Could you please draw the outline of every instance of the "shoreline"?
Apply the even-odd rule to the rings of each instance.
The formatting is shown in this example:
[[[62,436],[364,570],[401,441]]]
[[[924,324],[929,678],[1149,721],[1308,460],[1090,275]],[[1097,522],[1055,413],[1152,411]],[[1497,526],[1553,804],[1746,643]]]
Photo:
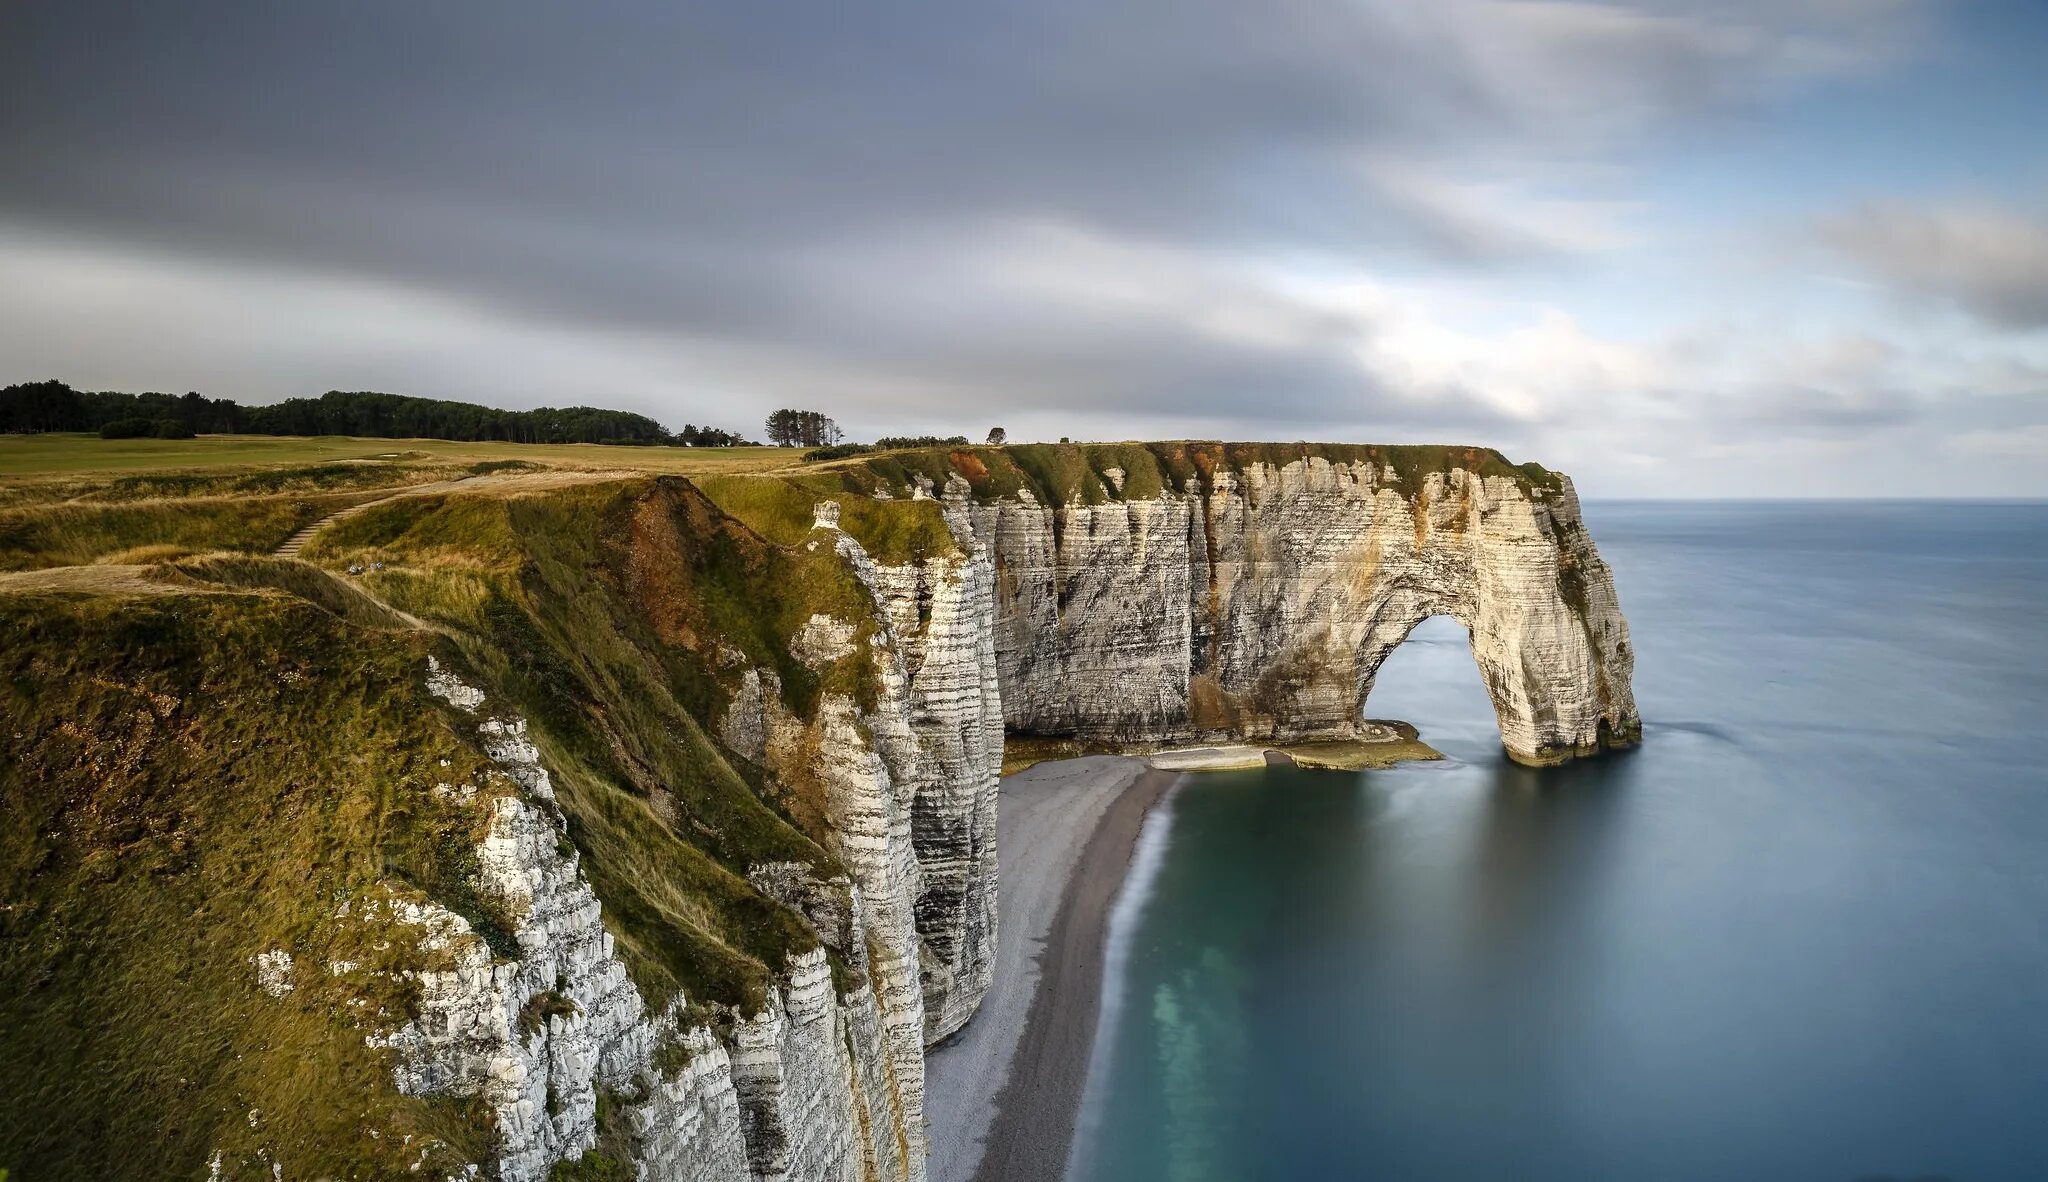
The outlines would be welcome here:
[[[1014,832],[1021,853],[1038,855],[1025,874],[1004,873],[996,985],[967,1027],[927,1052],[927,1106],[933,1182],[1043,1182],[1063,1176],[1077,1123],[1101,1007],[1109,917],[1125,881],[1146,815],[1182,775],[1128,758],[1098,757],[1043,765],[1006,779],[1002,789],[1036,812],[1032,828],[1050,832]],[[1047,850],[1047,840],[1068,848]]]
[[[1147,767],[1110,805],[1081,853],[1049,935],[1039,955],[1039,980],[1005,1084],[995,1099],[995,1111],[972,1182],[1041,1182],[1064,1177],[1090,1066],[1101,1006],[1109,917],[1130,868],[1144,818],[1180,777],[1180,771]]]

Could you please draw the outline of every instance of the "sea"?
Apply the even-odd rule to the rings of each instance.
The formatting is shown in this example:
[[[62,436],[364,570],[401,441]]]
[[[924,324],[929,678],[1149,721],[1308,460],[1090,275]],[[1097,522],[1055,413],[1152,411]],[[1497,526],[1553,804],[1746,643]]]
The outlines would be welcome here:
[[[1412,722],[1448,759],[1356,774],[1283,768],[1190,776],[1149,817],[1110,926],[1104,1006],[1068,1177],[1085,1182],[1464,1182],[1999,1182],[2048,1179],[2048,504],[1865,502],[1588,503],[1585,520],[1613,574],[1636,649],[1641,748],[1544,771],[1507,763],[1462,627],[1427,620],[1382,668],[1367,713]]]

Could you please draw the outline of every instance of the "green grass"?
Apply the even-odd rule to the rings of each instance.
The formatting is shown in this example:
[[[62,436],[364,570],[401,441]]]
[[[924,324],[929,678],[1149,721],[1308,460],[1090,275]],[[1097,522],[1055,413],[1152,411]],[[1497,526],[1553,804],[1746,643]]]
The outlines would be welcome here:
[[[0,1161],[27,1178],[203,1176],[217,1148],[231,1177],[269,1171],[254,1155],[267,1146],[291,1176],[397,1176],[426,1148],[431,1167],[473,1160],[490,1142],[483,1114],[469,1102],[402,1097],[392,1089],[389,1056],[364,1043],[371,1028],[402,1023],[411,1001],[401,971],[423,966],[413,938],[380,923],[334,919],[343,901],[357,909],[393,891],[439,899],[486,927],[505,924],[468,889],[485,817],[481,803],[457,804],[431,792],[433,782],[474,774],[484,760],[421,688],[427,636],[365,633],[307,605],[276,597],[213,595],[121,599],[0,596],[0,899],[0,991],[9,1012],[0,1029]],[[250,957],[276,947],[293,954],[295,990],[277,999],[258,990]],[[359,969],[329,974],[329,961],[355,961]]]
[[[722,513],[687,483],[669,478],[645,478],[511,497],[455,492],[379,504],[334,526],[306,554],[320,564],[385,563],[361,581],[393,606],[450,627],[481,684],[526,714],[561,783],[557,789],[575,839],[635,979],[658,1006],[680,989],[693,999],[757,1006],[771,969],[817,941],[791,914],[745,885],[746,870],[765,861],[795,861],[818,866],[821,877],[841,872],[818,844],[830,837],[819,788],[788,777],[771,781],[730,760],[710,736],[745,666],[776,671],[785,708],[807,719],[825,691],[871,698],[875,675],[866,645],[821,675],[795,659],[788,640],[815,611],[862,623],[861,641],[872,628],[872,600],[835,553],[773,546]]]
[[[1535,464],[1512,464],[1493,449],[1442,445],[1394,445],[1169,441],[1146,443],[1016,444],[1000,447],[968,446],[875,453],[821,466],[821,470],[838,474],[849,487],[866,489],[882,484],[900,495],[913,478],[921,476],[941,488],[954,473],[966,481],[978,500],[1012,497],[1027,489],[1042,503],[1099,505],[1108,501],[1157,497],[1163,491],[1183,492],[1220,471],[1240,472],[1259,463],[1280,466],[1311,457],[1338,463],[1371,462],[1394,469],[1394,487],[1412,498],[1430,474],[1460,468],[1485,476],[1504,476],[1530,488],[1552,493],[1562,488],[1558,475]],[[1103,474],[1111,468],[1124,472],[1122,490]]]
[[[121,501],[174,497],[219,496],[252,496],[290,492],[299,493],[392,488],[454,475],[463,469],[452,466],[433,467],[395,462],[341,462],[224,473],[190,472],[156,472],[115,477],[83,495],[90,500]]]
[[[187,580],[195,584],[258,591],[273,591],[305,601],[344,621],[368,628],[401,629],[411,626],[401,617],[353,584],[313,565],[294,559],[224,553],[215,553],[168,564],[162,572],[166,577]]]
[[[0,570],[21,570],[109,561],[134,562],[161,561],[214,550],[266,553],[275,549],[301,527],[364,497],[363,493],[330,493],[315,495],[243,496],[30,506],[0,510]]]
[[[712,737],[741,665],[777,671],[785,710],[810,718],[827,691],[873,699],[871,598],[832,550],[776,547],[678,479],[654,477],[550,489],[537,495],[435,494],[383,503],[337,525],[305,561],[217,551],[161,566],[162,578],[223,593],[140,597],[0,594],[0,680],[8,726],[0,738],[0,997],[0,1060],[61,1068],[0,1077],[0,1161],[32,1178],[201,1175],[215,1146],[229,1163],[273,1145],[292,1176],[384,1176],[412,1163],[385,1159],[406,1136],[443,1143],[429,1165],[483,1154],[491,1135],[475,1105],[396,1096],[385,1056],[364,1045],[363,1011],[403,1021],[410,937],[333,921],[336,905],[387,890],[425,896],[456,910],[503,956],[514,921],[474,888],[481,805],[458,806],[430,790],[483,767],[465,721],[423,694],[424,657],[431,650],[488,693],[491,708],[525,715],[555,777],[557,799],[627,968],[655,1008],[680,994],[704,1017],[758,1010],[774,970],[819,939],[796,914],[752,889],[743,875],[761,862],[803,862],[824,882],[839,877],[821,786],[796,773],[774,779],[733,758]],[[815,672],[790,655],[789,638],[817,611],[860,622],[854,654]],[[279,1000],[257,991],[250,956],[274,946],[293,952],[299,988]],[[602,1151],[564,1169],[599,1178],[620,1159]],[[442,626],[445,635],[412,630],[380,600]],[[386,570],[345,578],[336,568],[362,559],[386,562]],[[367,970],[327,975],[328,960],[359,961]]]
[[[356,1000],[399,1023],[410,1005],[398,976],[320,971],[331,958],[397,971],[412,940],[333,922],[335,905],[386,889],[423,894],[463,914],[500,955],[513,954],[509,918],[473,887],[481,806],[456,806],[430,790],[483,766],[463,722],[424,695],[421,679],[430,648],[490,695],[491,708],[526,715],[555,775],[557,797],[627,968],[655,1008],[683,992],[697,1013],[758,1010],[773,971],[819,941],[805,922],[746,883],[745,871],[767,860],[809,863],[822,881],[845,873],[819,844],[830,836],[820,787],[795,776],[773,781],[729,758],[707,731],[729,695],[728,649],[784,675],[784,707],[804,718],[826,692],[873,692],[867,646],[820,674],[791,658],[787,638],[816,610],[869,622],[867,593],[832,551],[784,551],[727,517],[681,480],[653,479],[558,489],[534,497],[428,496],[375,507],[326,551],[330,565],[375,554],[390,569],[355,580],[303,561],[213,553],[165,567],[168,579],[247,593],[137,598],[0,595],[8,733],[0,791],[0,883],[6,894],[0,997],[45,1021],[0,1023],[0,1059],[64,1065],[62,1070],[8,1076],[0,1096],[0,1160],[35,1177],[200,1175],[218,1146],[231,1165],[260,1146],[280,1146],[288,1174],[378,1176],[399,1171],[380,1155],[407,1135],[444,1142],[447,1160],[481,1154],[490,1136],[473,1105],[396,1096],[384,1056],[366,1048]],[[273,946],[293,952],[300,987],[280,1000],[257,991],[249,957]],[[449,636],[401,630],[365,589],[449,628]],[[620,1159],[598,1152],[563,1176],[600,1176]],[[526,1020],[537,1025],[560,1008],[544,997]]]
[[[792,449],[636,447],[589,444],[527,444],[411,439],[237,435],[206,435],[179,441],[144,439],[107,441],[82,432],[0,436],[0,473],[11,477],[90,473],[323,464],[341,460],[368,460],[391,457],[457,462],[520,460],[550,465],[691,473],[765,469],[799,464],[801,455]]]
[[[879,563],[896,564],[958,554],[957,545],[935,500],[878,499],[836,475],[787,477],[772,475],[699,477],[693,483],[725,512],[740,520],[769,541],[785,547],[799,546],[810,536],[817,503],[830,499],[840,504],[840,527],[857,541]]]

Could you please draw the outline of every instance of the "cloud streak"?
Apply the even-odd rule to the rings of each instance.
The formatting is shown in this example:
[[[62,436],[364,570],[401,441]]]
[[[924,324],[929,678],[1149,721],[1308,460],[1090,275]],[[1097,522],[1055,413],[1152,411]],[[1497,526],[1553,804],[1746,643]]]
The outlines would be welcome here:
[[[1821,242],[1875,280],[1906,296],[1957,305],[1980,317],[2003,326],[2028,329],[2048,327],[2048,210],[2022,211],[1979,202],[1929,203],[1894,202],[1871,205],[1822,220],[1816,232]]]

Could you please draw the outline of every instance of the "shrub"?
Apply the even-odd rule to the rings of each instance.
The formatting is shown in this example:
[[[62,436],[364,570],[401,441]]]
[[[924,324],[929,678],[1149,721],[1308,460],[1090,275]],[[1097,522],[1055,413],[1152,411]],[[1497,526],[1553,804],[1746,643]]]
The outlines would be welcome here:
[[[518,1027],[522,1035],[530,1037],[546,1027],[549,1018],[572,1016],[580,1012],[580,1007],[571,999],[560,991],[551,989],[536,993],[523,1004],[518,1017]]]
[[[877,449],[873,445],[858,443],[843,443],[830,446],[811,449],[804,454],[802,458],[805,462],[819,462],[840,459],[871,452]]]
[[[156,439],[175,440],[189,439],[195,436],[194,430],[187,424],[179,420],[163,419],[153,424],[151,433]]]
[[[101,439],[121,439],[146,437],[152,434],[154,425],[150,420],[137,417],[112,420],[100,428]]]

